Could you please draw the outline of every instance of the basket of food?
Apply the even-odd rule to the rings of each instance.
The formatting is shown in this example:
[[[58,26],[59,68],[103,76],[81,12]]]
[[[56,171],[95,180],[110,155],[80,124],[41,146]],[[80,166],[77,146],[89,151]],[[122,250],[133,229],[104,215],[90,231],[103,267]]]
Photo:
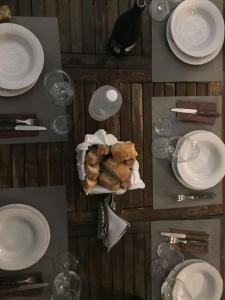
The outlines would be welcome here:
[[[120,142],[113,134],[107,134],[104,130],[100,129],[94,135],[85,135],[85,141],[77,146],[76,150],[77,154],[77,166],[79,178],[82,182],[86,194],[96,194],[109,193],[124,194],[127,190],[142,189],[146,186],[142,180],[141,180],[139,172],[139,164],[136,158],[137,158],[138,154],[133,143],[129,142]]]

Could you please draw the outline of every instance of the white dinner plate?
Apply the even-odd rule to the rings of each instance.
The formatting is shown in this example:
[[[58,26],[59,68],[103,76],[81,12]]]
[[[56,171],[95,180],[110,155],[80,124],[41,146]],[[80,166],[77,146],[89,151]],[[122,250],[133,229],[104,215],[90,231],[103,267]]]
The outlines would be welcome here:
[[[181,177],[185,183],[194,188],[201,189],[208,189],[214,186],[221,181],[225,174],[225,146],[221,139],[212,132],[201,130],[203,131],[195,131],[183,136],[197,142],[200,152],[198,156],[194,160],[187,162],[177,162],[177,169]],[[185,151],[185,143],[181,146],[180,151]]]
[[[22,26],[16,24],[10,23],[4,23],[0,25],[0,87],[5,89],[9,89],[16,90],[28,87],[36,81],[39,77],[42,71],[44,63],[44,55],[42,47],[39,41],[35,35],[29,30]]]
[[[36,209],[30,206],[21,204],[12,204],[1,207],[0,212],[0,269],[9,270],[19,270],[27,268],[38,262],[45,253],[49,245],[50,239],[50,229],[48,223],[43,215]]]
[[[217,7],[210,1],[206,0],[184,0],[181,4],[177,6],[173,13],[171,20],[171,32],[173,39],[178,47],[185,53],[191,56],[198,57],[203,57],[211,54],[217,50],[223,44],[224,38],[224,22],[223,17],[221,13]]]
[[[34,83],[25,88],[16,90],[11,90],[0,88],[0,96],[7,97],[14,97],[25,93],[29,91],[37,82],[36,80]]]
[[[207,263],[195,263],[189,265],[185,267],[177,274],[175,283],[172,292],[173,300],[177,300],[182,299],[178,296],[183,294],[183,285],[193,300],[220,300],[222,294],[223,288],[223,281],[220,274],[214,267]]]
[[[174,41],[171,32],[171,22],[172,14],[171,14],[168,20],[166,29],[166,33],[168,44],[171,50],[176,57],[182,61],[188,64],[193,65],[202,65],[207,63],[214,59],[220,52],[222,48],[223,45],[222,45],[215,51],[209,55],[204,57],[193,57],[187,54],[180,50]]]
[[[196,263],[205,263],[205,261],[198,259],[188,259],[190,260],[185,260],[185,261],[177,265],[172,269],[167,277],[166,281],[165,281],[161,287],[161,294],[165,299],[166,300],[172,300],[172,297],[170,297],[169,289],[167,283],[167,281],[169,281],[177,276],[178,273],[185,267],[191,264]]]

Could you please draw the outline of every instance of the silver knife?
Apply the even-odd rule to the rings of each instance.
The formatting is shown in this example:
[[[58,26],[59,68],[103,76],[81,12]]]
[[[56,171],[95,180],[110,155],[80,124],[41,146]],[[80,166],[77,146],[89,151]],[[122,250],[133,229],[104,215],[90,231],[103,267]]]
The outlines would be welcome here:
[[[16,126],[12,124],[0,124],[0,131],[44,131],[48,129],[46,127],[38,126],[21,125],[16,125]]]
[[[207,111],[202,111],[195,109],[178,108],[172,108],[171,110],[172,112],[176,112],[190,114],[196,114],[204,116],[206,116],[219,117],[221,114],[217,112]]]
[[[205,235],[201,234],[203,235],[184,233],[168,232],[160,232],[160,235],[164,237],[172,238],[173,236],[173,238],[184,239],[189,239],[197,241],[207,241],[209,239],[209,235]]]

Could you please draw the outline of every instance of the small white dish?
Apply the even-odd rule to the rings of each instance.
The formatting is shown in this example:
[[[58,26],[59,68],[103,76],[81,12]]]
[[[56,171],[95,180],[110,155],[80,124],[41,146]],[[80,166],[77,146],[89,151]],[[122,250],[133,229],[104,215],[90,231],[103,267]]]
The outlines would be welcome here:
[[[171,32],[173,39],[178,47],[185,53],[191,56],[196,57],[202,57],[207,56],[211,54],[221,47],[223,43],[224,39],[224,22],[223,17],[221,13],[217,7],[210,1],[206,0],[184,0],[181,4],[177,6],[173,13],[171,21]]]
[[[204,57],[193,57],[187,54],[180,50],[174,41],[171,32],[171,22],[172,14],[171,14],[168,20],[166,29],[166,33],[168,44],[171,50],[176,57],[182,61],[188,64],[193,65],[202,65],[207,63],[211,61],[219,54],[221,50],[223,45],[220,46],[216,51],[209,55]]]
[[[42,47],[39,41],[35,35],[29,30],[22,26],[16,24],[10,23],[4,23],[0,25],[0,87],[6,89],[16,90],[26,88],[34,83],[39,77],[42,71],[44,63],[44,55]]]
[[[183,162],[177,163],[177,169],[182,180],[190,186],[195,189],[199,189],[203,190],[208,189],[214,186],[221,181],[225,174],[225,146],[221,139],[211,132],[202,130],[200,131],[194,131],[184,136],[198,143],[198,147],[200,148],[200,153],[194,160],[187,162]],[[185,151],[185,147],[183,150],[181,145],[180,151]]]
[[[195,263],[189,265],[185,267],[177,274],[176,279],[177,279],[174,285],[172,293],[172,299],[177,300],[182,299],[178,296],[184,293],[183,287],[184,285],[186,290],[193,300],[219,300],[221,297],[223,289],[223,281],[220,274],[214,267],[207,263]]]
[[[171,270],[164,283],[162,284],[161,289],[161,294],[165,299],[166,300],[172,300],[172,294],[170,298],[170,294],[169,289],[167,282],[168,282],[177,276],[178,273],[185,267],[191,264],[196,263],[205,263],[205,261],[198,259],[188,259],[190,260],[186,260],[181,263],[177,265]]]
[[[36,209],[30,206],[21,204],[10,204],[12,205],[7,205],[0,208],[0,269],[9,270],[19,270],[27,268],[38,262],[45,253],[49,245],[50,239],[50,229],[48,223],[43,215]]]

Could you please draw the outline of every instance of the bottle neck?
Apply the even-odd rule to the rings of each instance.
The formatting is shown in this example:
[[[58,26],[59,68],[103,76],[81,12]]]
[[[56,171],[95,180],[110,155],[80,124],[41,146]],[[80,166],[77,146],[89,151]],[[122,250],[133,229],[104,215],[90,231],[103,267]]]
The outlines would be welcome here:
[[[138,14],[141,14],[145,8],[146,6],[146,0],[136,0],[131,10]]]

